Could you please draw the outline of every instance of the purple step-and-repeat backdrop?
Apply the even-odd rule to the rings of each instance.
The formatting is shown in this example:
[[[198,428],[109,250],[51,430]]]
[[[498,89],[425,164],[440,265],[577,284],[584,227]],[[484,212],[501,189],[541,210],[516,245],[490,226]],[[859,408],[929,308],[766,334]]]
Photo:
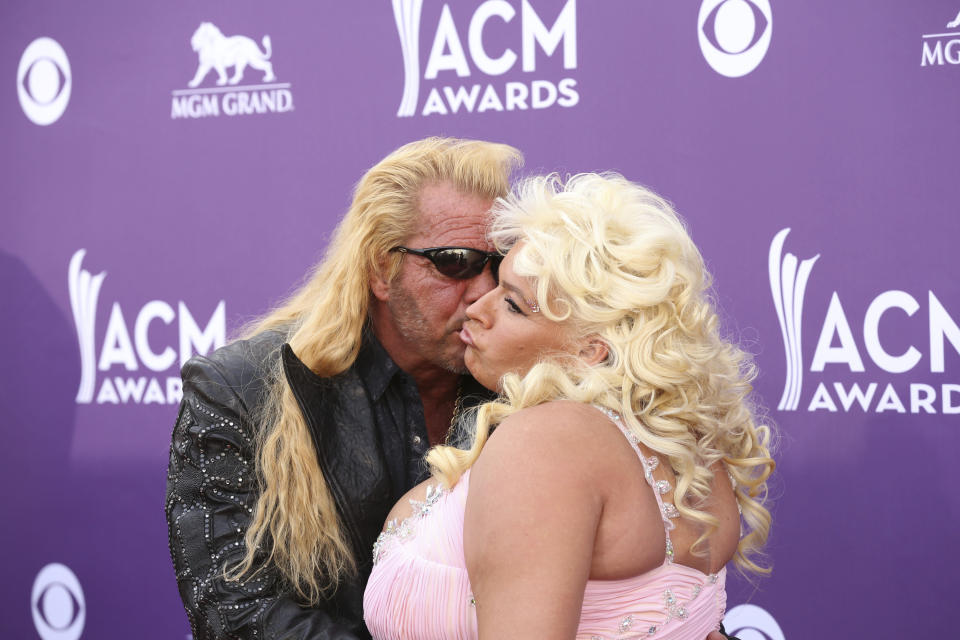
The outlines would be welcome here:
[[[181,392],[177,368],[191,354],[220,346],[239,326],[284,295],[319,256],[361,173],[397,145],[436,133],[509,142],[526,152],[525,172],[616,170],[667,195],[687,219],[714,275],[727,330],[756,354],[761,373],[756,386],[780,432],[769,580],[731,582],[727,624],[745,640],[797,638],[934,638],[957,633],[948,620],[958,583],[954,549],[960,518],[956,461],[960,439],[960,300],[957,253],[960,128],[960,1],[602,0],[407,0],[352,2],[66,2],[13,0],[0,9],[2,172],[0,183],[0,355],[5,363],[0,387],[3,571],[0,637],[185,639],[189,635],[168,553],[162,505],[169,438]]]

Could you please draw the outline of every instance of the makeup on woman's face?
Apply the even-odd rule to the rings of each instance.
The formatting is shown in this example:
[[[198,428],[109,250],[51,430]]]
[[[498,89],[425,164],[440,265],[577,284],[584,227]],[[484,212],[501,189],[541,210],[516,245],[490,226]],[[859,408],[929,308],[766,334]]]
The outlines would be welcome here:
[[[466,344],[465,363],[475,379],[489,389],[497,390],[502,376],[511,372],[523,375],[536,363],[551,355],[572,352],[572,343],[569,330],[564,324],[552,321],[539,312],[532,279],[517,275],[512,268],[518,247],[514,247],[507,255],[500,266],[498,286],[468,307],[466,311],[467,319],[460,333],[461,340]]]

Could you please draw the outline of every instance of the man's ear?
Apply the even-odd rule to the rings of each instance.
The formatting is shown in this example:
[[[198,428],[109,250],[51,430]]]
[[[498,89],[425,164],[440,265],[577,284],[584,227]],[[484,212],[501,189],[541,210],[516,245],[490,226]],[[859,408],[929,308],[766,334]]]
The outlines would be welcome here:
[[[370,289],[375,298],[381,301],[387,301],[389,297],[390,284],[383,275],[386,271],[386,260],[381,257],[377,264],[374,272],[370,274],[369,285]]]
[[[609,354],[608,348],[605,342],[596,334],[585,339],[580,350],[579,357],[587,364],[591,366],[599,364],[605,360]]]

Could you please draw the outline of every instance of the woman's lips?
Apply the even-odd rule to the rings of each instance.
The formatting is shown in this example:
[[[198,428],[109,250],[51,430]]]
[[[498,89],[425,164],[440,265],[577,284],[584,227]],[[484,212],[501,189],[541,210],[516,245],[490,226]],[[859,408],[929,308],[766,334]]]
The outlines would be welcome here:
[[[459,331],[460,338],[466,345],[471,346],[475,346],[472,335],[471,334],[466,326],[463,326],[460,332]]]

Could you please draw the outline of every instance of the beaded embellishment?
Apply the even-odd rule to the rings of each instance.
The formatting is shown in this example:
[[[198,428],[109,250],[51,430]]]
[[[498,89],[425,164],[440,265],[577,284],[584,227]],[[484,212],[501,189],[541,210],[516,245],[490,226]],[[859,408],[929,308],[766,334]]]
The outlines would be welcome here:
[[[373,561],[375,565],[381,558],[387,545],[393,540],[402,540],[408,538],[413,531],[413,523],[429,515],[433,507],[447,491],[440,485],[427,485],[425,497],[423,501],[411,499],[409,501],[413,509],[411,515],[399,521],[395,518],[387,522],[385,529],[379,535],[373,546]]]
[[[619,414],[603,407],[597,407],[613,421],[629,440],[632,447],[640,458],[646,480],[652,489],[660,510],[665,530],[665,561],[672,565],[675,553],[670,535],[675,526],[671,519],[680,517],[679,509],[671,502],[665,502],[662,497],[672,490],[671,484],[665,479],[655,480],[652,472],[660,465],[658,456],[645,457],[639,447],[639,438],[627,428]],[[634,622],[634,615],[628,615],[622,618],[617,629],[621,637],[639,638],[640,633],[647,637],[652,637],[666,624],[675,619],[682,621],[688,617],[687,606],[700,595],[704,585],[696,585],[687,601],[682,603],[670,588],[666,588],[663,595],[665,618],[659,625],[651,625],[642,632],[635,630],[631,633]],[[718,574],[711,574],[706,577],[709,584],[715,584],[718,578]]]
[[[672,561],[673,551],[669,533],[675,526],[669,519],[679,517],[679,511],[673,503],[663,501],[662,496],[670,492],[673,488],[667,480],[654,480],[653,472],[659,465],[659,460],[657,456],[644,457],[639,447],[639,438],[624,425],[619,414],[603,407],[597,407],[617,425],[628,439],[640,458],[643,468],[646,481],[653,489],[664,523],[666,536],[667,556],[668,560]]]

